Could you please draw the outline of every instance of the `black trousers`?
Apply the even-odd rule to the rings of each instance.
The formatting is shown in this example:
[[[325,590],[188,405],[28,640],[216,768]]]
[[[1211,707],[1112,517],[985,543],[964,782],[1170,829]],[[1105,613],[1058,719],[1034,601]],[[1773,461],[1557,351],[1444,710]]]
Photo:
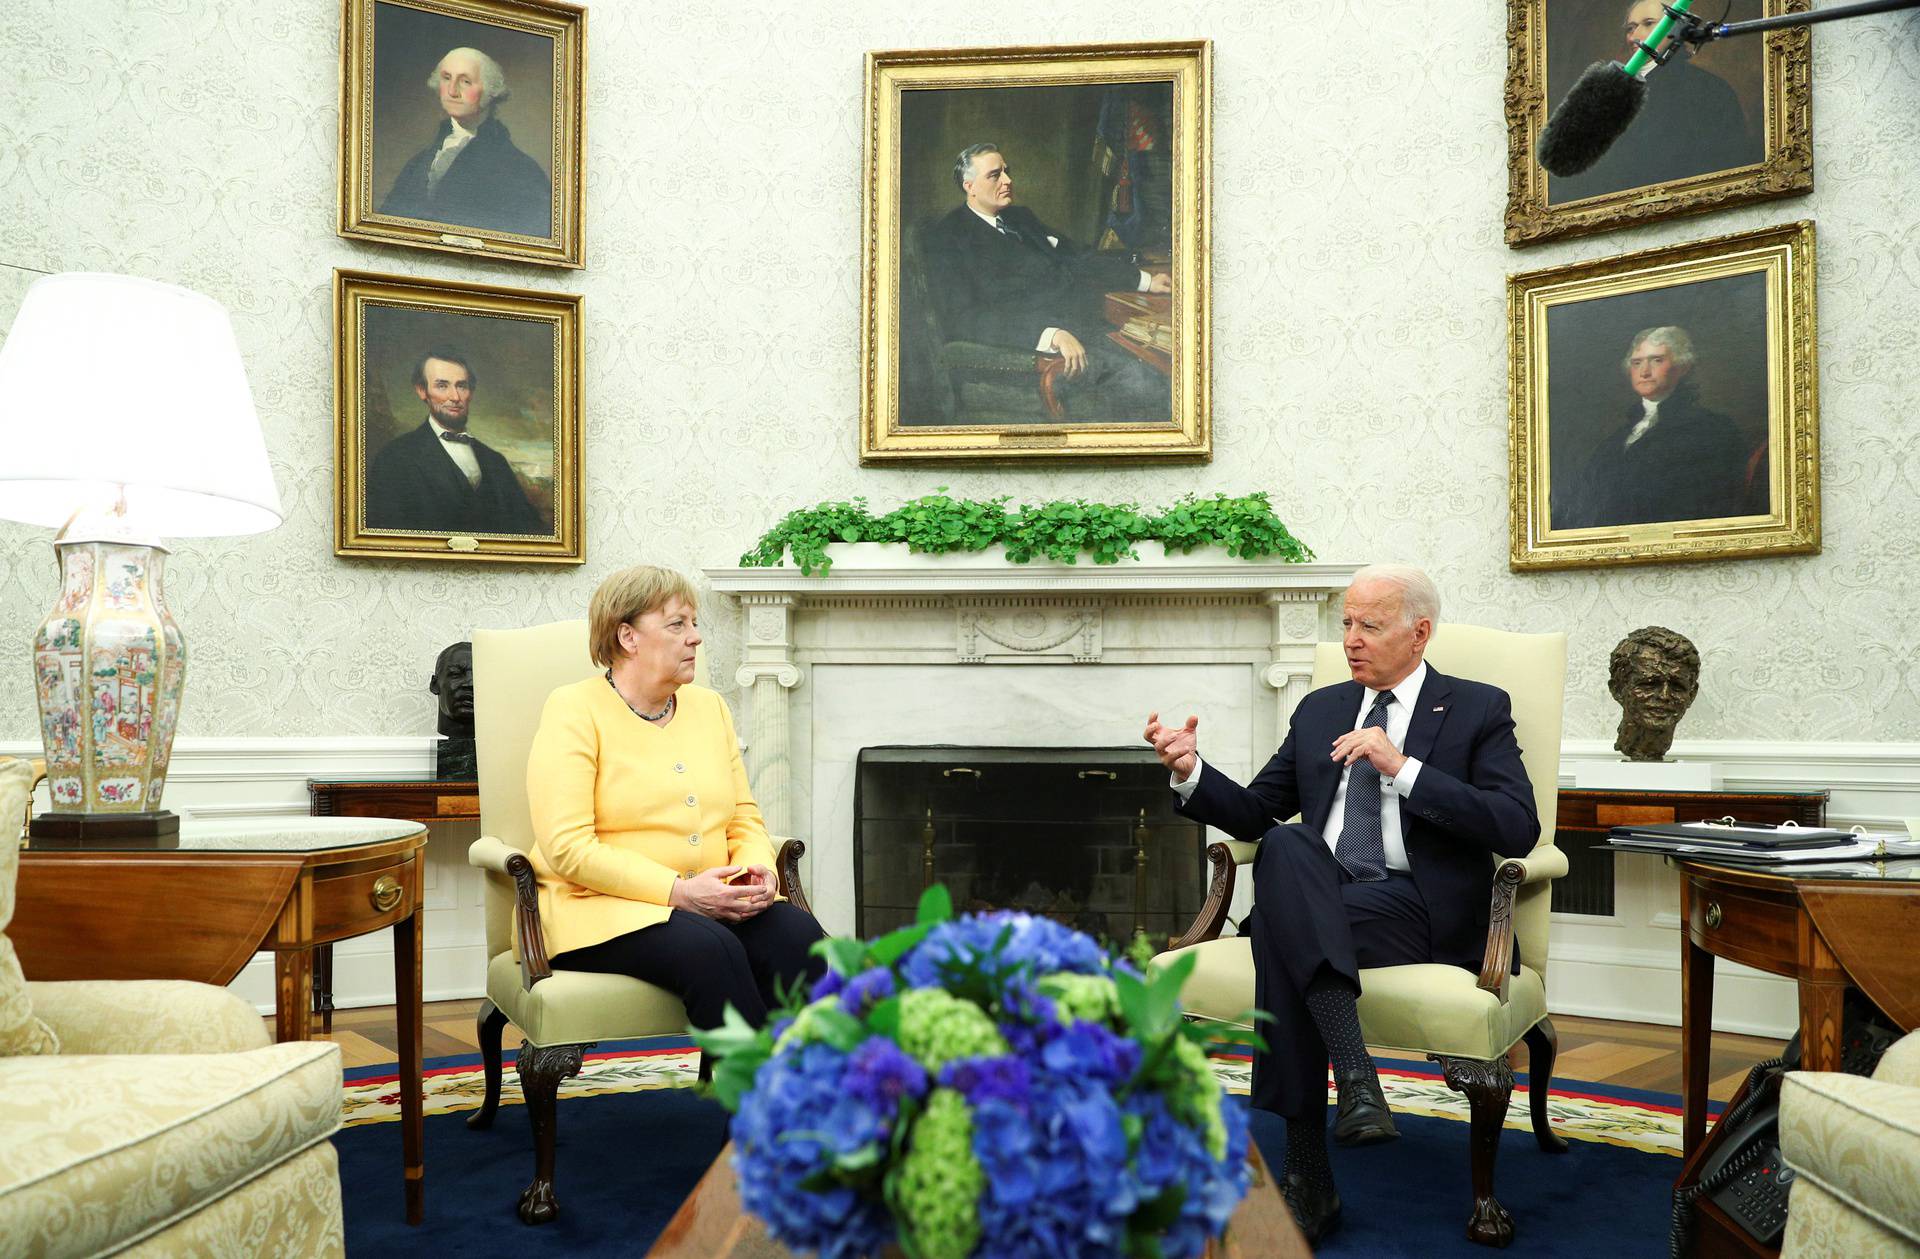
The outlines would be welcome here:
[[[1275,1018],[1258,1026],[1269,1050],[1255,1054],[1251,1098],[1252,1105],[1295,1119],[1324,1121],[1328,1051],[1308,1011],[1303,995],[1309,983],[1326,970],[1347,978],[1358,992],[1360,968],[1432,961],[1427,909],[1410,874],[1392,870],[1384,881],[1355,882],[1334,858],[1323,837],[1307,825],[1287,824],[1269,830],[1258,847],[1254,868],[1255,906],[1248,924],[1255,970],[1255,1005]]]
[[[1057,389],[1071,419],[1082,420],[1165,422],[1171,414],[1170,379],[1110,342],[1102,330],[1096,329],[1085,335],[1076,332],[1088,354],[1084,371],[1075,378],[1060,377]]]
[[[811,914],[786,901],[776,901],[760,914],[740,922],[724,922],[684,910],[673,910],[668,920],[589,947],[568,951],[550,959],[553,968],[628,975],[676,993],[686,1006],[690,1023],[701,1030],[721,1025],[725,1007],[732,1005],[756,1028],[761,1025],[776,1002],[775,983],[790,989],[798,979],[810,984],[824,972],[825,960],[808,954],[811,944],[826,934]]]

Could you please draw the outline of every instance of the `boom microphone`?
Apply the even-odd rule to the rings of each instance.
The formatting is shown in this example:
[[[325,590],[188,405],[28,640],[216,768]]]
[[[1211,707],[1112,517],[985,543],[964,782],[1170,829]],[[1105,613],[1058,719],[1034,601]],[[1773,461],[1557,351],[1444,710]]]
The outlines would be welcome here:
[[[1541,166],[1554,176],[1567,177],[1589,170],[1626,130],[1643,104],[1648,90],[1645,80],[1628,75],[1620,62],[1594,62],[1578,79],[1554,111],[1539,138],[1537,154]]]
[[[1615,62],[1595,62],[1578,79],[1548,120],[1537,145],[1539,163],[1552,175],[1566,177],[1588,170],[1628,128],[1644,101],[1647,91],[1645,77],[1665,59],[1658,52],[1677,24],[1686,24],[1692,0],[1674,0],[1666,6],[1666,14],[1625,65]]]

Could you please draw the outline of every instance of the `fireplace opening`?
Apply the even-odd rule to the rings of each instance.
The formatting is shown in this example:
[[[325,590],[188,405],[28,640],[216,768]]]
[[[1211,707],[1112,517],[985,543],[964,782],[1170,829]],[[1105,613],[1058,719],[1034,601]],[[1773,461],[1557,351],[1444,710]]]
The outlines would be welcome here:
[[[948,886],[958,912],[1013,908],[1055,919],[1113,945],[1124,945],[1143,929],[1158,949],[1187,928],[1205,899],[1205,827],[1177,815],[1167,773],[1148,748],[1051,749],[918,746],[863,748],[856,772],[854,860],[857,932],[865,938],[912,922],[921,891],[937,881]]]

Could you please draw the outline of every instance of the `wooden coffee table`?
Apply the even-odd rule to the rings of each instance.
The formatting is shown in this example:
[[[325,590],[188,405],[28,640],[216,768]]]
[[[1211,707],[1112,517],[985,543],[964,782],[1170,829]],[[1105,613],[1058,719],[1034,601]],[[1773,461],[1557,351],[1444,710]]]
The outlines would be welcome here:
[[[729,1141],[647,1254],[649,1259],[793,1259],[794,1253],[768,1237],[763,1223],[742,1210],[730,1162],[732,1149]],[[1248,1158],[1253,1179],[1248,1193],[1231,1219],[1225,1237],[1208,1245],[1206,1259],[1310,1259],[1311,1253],[1256,1146],[1249,1144]]]

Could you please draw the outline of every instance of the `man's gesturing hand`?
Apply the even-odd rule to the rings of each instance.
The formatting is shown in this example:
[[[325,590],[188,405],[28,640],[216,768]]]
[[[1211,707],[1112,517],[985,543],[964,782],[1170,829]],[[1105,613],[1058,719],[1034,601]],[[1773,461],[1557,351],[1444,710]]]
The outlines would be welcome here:
[[[1382,776],[1390,779],[1397,775],[1409,759],[1393,746],[1384,729],[1377,727],[1366,727],[1340,735],[1332,745],[1331,759],[1348,767],[1361,759],[1367,759]]]
[[[1055,331],[1053,342],[1053,349],[1062,356],[1065,364],[1065,374],[1070,378],[1078,376],[1085,370],[1087,363],[1087,356],[1084,346],[1071,332],[1064,328],[1060,328]]]
[[[1183,726],[1170,727],[1161,724],[1157,711],[1149,714],[1143,738],[1152,745],[1160,762],[1182,780],[1192,773],[1197,756],[1197,716],[1189,716]]]

